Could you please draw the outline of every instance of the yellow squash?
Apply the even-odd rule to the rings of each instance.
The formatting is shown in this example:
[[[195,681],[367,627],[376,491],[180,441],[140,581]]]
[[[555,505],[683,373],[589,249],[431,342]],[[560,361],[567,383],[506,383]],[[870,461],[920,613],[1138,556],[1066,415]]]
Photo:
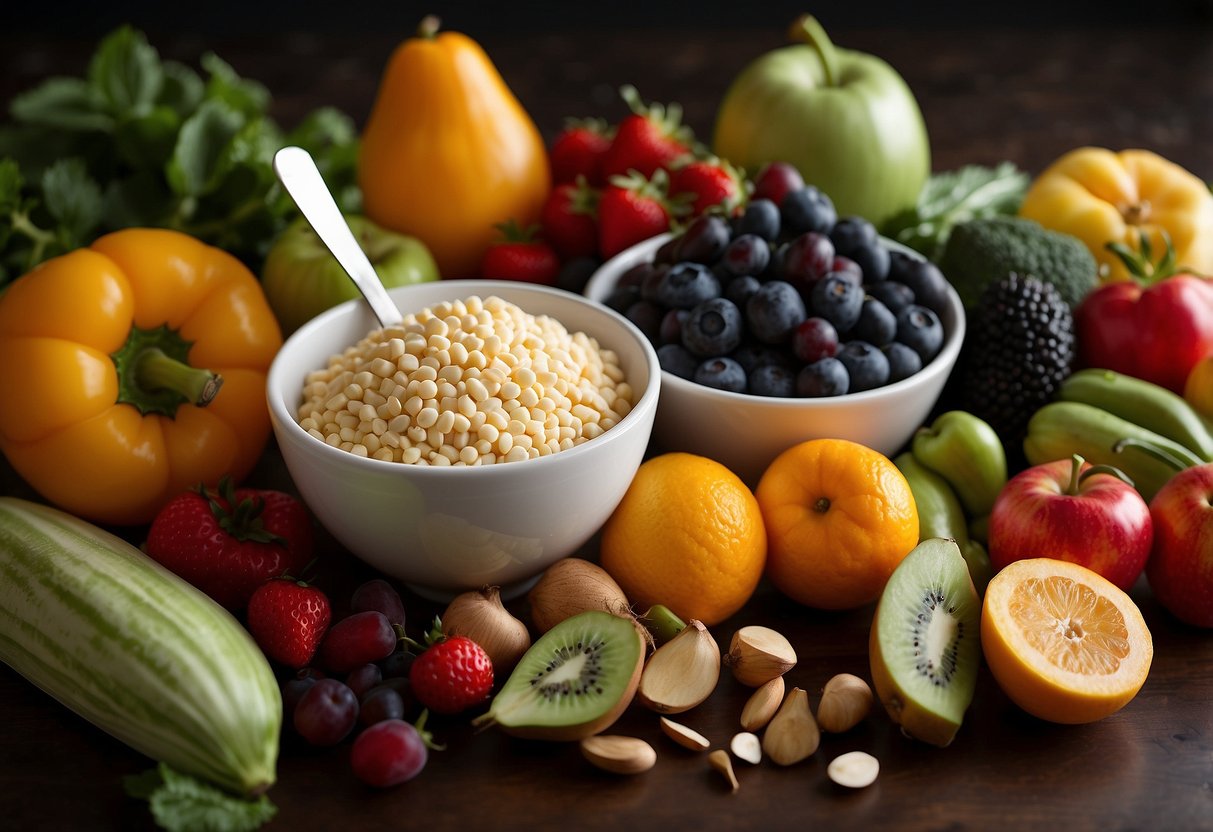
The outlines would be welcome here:
[[[266,372],[281,343],[280,330],[254,276],[235,257],[178,232],[159,229],[128,229],[104,236],[89,246],[49,260],[11,284],[0,300],[0,449],[16,471],[45,498],[76,515],[107,524],[147,523],[169,498],[201,482],[214,484],[224,473],[240,480],[256,462],[269,436],[269,418],[264,394]]]
[[[1022,204],[1020,214],[1053,229],[1076,236],[1086,244],[1100,264],[1104,281],[1116,281],[1130,279],[1124,263],[1105,246],[1113,241],[1137,250],[1143,233],[1148,236],[1153,252],[1163,253],[1166,248],[1162,232],[1168,234],[1181,269],[1202,274],[1213,274],[1213,197],[1205,183],[1185,169],[1150,151],[1131,149],[1118,152],[1096,147],[1083,147],[1068,152],[1053,163],[1033,182]]]
[[[359,178],[366,215],[382,226],[421,239],[431,251],[444,278],[478,277],[481,258],[496,235],[494,225],[513,219],[523,228],[536,220],[551,185],[545,145],[538,130],[480,46],[465,35],[454,32],[437,33],[437,21],[427,17],[417,35],[399,46],[389,61],[360,143]]]

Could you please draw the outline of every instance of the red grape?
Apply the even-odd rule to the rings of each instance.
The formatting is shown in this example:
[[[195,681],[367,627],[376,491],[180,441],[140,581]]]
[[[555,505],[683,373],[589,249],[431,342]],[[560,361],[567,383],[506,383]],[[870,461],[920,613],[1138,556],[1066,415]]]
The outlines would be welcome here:
[[[377,611],[358,612],[343,619],[332,626],[319,648],[320,664],[331,671],[347,673],[364,664],[386,658],[396,649],[397,634],[387,616]]]
[[[413,726],[399,719],[392,719],[377,723],[363,731],[356,739],[351,750],[350,763],[356,776],[369,785],[382,788],[405,782],[413,778],[422,771],[428,759],[428,749],[419,731]]]

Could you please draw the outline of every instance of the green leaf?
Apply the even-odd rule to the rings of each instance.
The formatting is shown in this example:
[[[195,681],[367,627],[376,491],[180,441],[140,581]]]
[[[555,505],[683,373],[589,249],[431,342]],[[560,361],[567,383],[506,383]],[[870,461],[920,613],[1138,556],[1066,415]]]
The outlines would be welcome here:
[[[158,53],[148,42],[143,33],[124,25],[109,35],[100,43],[91,60],[87,75],[89,83],[115,116],[141,116],[152,108],[163,84],[164,77]]]
[[[76,78],[50,78],[34,88],[17,96],[10,105],[10,113],[16,121],[26,124],[79,132],[96,131],[107,132],[113,129],[114,120],[104,109],[104,104],[84,80]]]
[[[353,120],[343,113],[331,107],[322,107],[308,114],[302,122],[286,136],[286,144],[305,148],[314,156],[336,147],[347,146],[356,141],[358,136]]]
[[[142,116],[121,122],[115,131],[114,138],[116,149],[120,157],[126,164],[135,169],[161,169],[172,155],[181,123],[181,118],[173,108],[166,106],[158,106]]]
[[[278,809],[263,795],[253,801],[235,797],[199,780],[179,773],[162,763],[158,768],[137,776],[125,778],[124,786],[131,797],[147,800],[156,824],[169,832],[252,832],[273,818]]]
[[[66,249],[85,244],[103,217],[103,201],[101,189],[89,174],[83,161],[75,157],[59,161],[44,172],[41,182],[43,200],[48,212],[60,225],[62,230],[61,241]]]
[[[205,98],[205,85],[198,73],[186,65],[173,61],[165,61],[162,65],[164,81],[157,99],[157,105],[170,107],[184,119],[194,112]]]
[[[161,226],[167,224],[173,209],[174,198],[159,171],[144,170],[124,179],[111,180],[105,190],[104,199],[105,228],[109,230],[140,226]]]
[[[174,192],[181,196],[201,196],[213,187],[215,167],[229,144],[245,124],[244,116],[219,100],[206,100],[199,108],[197,112],[185,121],[178,136],[175,148],[166,170],[168,181]]]
[[[13,158],[7,158],[0,159],[0,222],[5,222],[5,218],[19,208],[21,200],[21,192],[24,182],[19,166]]]
[[[206,88],[206,98],[223,102],[233,109],[251,117],[262,115],[268,110],[270,95],[267,89],[259,83],[240,77],[230,65],[213,53],[207,53],[201,59],[201,65],[210,75]]]

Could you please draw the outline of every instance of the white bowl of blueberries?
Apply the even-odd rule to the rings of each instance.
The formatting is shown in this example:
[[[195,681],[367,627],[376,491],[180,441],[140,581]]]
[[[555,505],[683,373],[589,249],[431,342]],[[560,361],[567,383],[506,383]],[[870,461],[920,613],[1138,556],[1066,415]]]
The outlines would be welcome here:
[[[792,177],[764,182],[760,173],[754,196],[739,216],[704,215],[691,222],[682,234],[653,237],[603,263],[586,284],[584,295],[621,312],[651,339],[662,365],[662,389],[652,438],[658,450],[691,452],[719,460],[753,486],[774,457],[801,440],[826,437],[849,439],[891,456],[900,450],[933,409],[959,356],[965,329],[964,304],[938,268],[911,250],[879,236],[871,223],[859,217],[838,217],[828,196]]]

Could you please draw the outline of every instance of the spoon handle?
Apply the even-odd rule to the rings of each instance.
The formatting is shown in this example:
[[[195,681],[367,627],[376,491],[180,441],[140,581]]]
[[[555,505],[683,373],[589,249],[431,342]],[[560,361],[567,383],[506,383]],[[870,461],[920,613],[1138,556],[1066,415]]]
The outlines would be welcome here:
[[[399,324],[403,316],[388,294],[374,268],[354,237],[325,183],[311,155],[304,149],[297,147],[284,147],[275,154],[273,162],[275,173],[315,232],[358,287],[383,327]]]

